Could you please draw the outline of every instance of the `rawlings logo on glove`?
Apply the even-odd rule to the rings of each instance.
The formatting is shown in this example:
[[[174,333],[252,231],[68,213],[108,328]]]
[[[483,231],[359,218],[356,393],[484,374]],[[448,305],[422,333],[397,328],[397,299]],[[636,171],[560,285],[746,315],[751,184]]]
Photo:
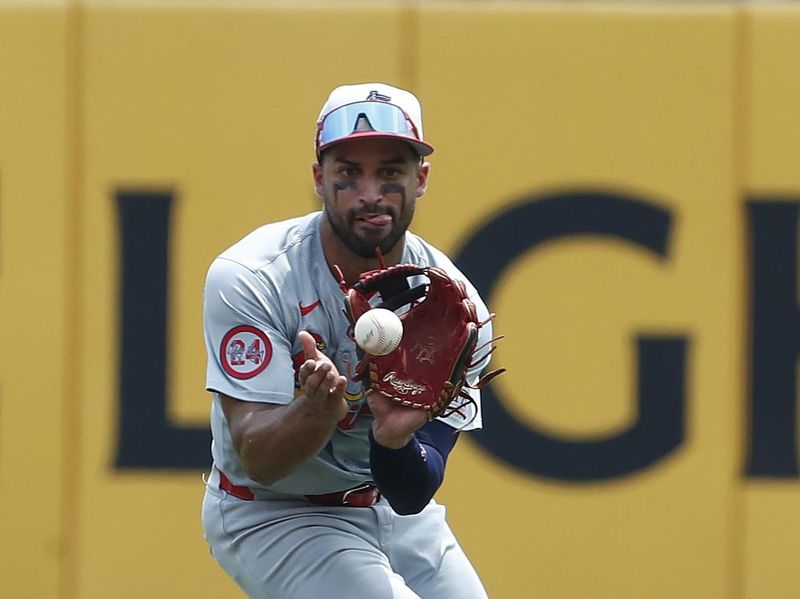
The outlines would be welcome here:
[[[369,393],[377,391],[404,406],[427,410],[430,418],[454,413],[474,402],[467,392],[467,388],[480,388],[505,370],[499,369],[488,373],[472,386],[466,380],[467,371],[484,360],[495,349],[492,345],[500,336],[476,348],[479,329],[493,318],[494,313],[484,322],[478,321],[474,303],[468,298],[463,282],[452,278],[441,268],[400,264],[363,273],[352,288],[342,287],[345,292],[345,312],[352,326],[366,312],[377,307],[398,311],[403,327],[403,335],[399,345],[388,354],[379,356],[360,351],[356,372]],[[411,287],[408,279],[426,277],[429,283]],[[377,293],[382,302],[374,306],[370,301]]]
[[[391,372],[382,377],[382,381],[387,382],[394,388],[396,392],[405,395],[419,395],[423,393],[428,389],[423,385],[419,385],[411,381],[399,379],[396,372]]]

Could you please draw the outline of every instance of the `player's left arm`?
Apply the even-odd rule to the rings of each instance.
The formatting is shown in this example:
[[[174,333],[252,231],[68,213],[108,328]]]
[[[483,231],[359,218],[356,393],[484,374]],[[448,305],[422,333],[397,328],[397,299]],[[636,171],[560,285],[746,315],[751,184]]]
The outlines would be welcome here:
[[[370,462],[373,478],[382,494],[386,497],[395,512],[402,515],[416,514],[422,511],[442,484],[448,456],[458,439],[458,431],[441,421],[433,420],[417,430],[406,444],[398,449],[388,448],[376,441],[374,433],[370,430]]]

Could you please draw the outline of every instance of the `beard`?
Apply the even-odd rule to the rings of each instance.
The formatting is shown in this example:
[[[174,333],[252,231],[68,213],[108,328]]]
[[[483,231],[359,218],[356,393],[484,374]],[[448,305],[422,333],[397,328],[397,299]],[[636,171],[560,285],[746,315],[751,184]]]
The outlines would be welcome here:
[[[399,214],[390,206],[367,207],[350,210],[343,214],[337,213],[333,208],[330,200],[327,196],[324,203],[326,215],[333,231],[346,248],[360,257],[368,259],[376,257],[376,246],[385,256],[403,238],[412,220],[414,211],[412,203],[404,201]],[[392,224],[388,233],[382,234],[377,232],[373,235],[368,234],[364,235],[356,233],[354,225],[359,218],[367,214],[377,214],[375,213],[386,214],[392,217]]]

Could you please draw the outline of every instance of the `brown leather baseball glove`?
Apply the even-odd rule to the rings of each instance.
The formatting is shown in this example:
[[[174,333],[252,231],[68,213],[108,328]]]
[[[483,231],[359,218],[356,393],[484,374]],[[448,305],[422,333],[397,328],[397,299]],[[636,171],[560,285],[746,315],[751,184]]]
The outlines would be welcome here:
[[[352,326],[367,311],[379,307],[396,311],[403,325],[403,335],[400,344],[388,354],[380,356],[365,353],[359,347],[360,359],[355,371],[364,383],[368,393],[378,391],[404,406],[427,410],[430,418],[452,414],[473,402],[466,388],[480,388],[505,370],[498,369],[484,375],[472,386],[466,380],[467,371],[484,359],[494,350],[493,343],[499,336],[477,348],[478,330],[493,318],[493,314],[483,322],[478,321],[475,305],[468,297],[463,282],[452,278],[441,268],[401,264],[363,273],[353,287],[345,290],[345,311]],[[411,287],[408,280],[426,277],[428,282]]]

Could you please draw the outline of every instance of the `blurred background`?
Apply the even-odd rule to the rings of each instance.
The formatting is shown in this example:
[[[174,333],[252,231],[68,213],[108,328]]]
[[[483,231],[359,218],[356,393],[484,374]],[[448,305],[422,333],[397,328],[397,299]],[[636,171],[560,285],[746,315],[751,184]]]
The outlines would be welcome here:
[[[0,1],[0,360],[0,597],[16,598],[239,597],[240,593],[209,555],[200,527],[201,477],[210,465],[201,297],[206,268],[217,254],[258,225],[319,209],[310,179],[316,116],[330,89],[342,83],[381,81],[412,89],[423,102],[426,138],[435,146],[429,192],[419,205],[413,230],[454,257],[497,313],[496,331],[505,335],[493,364],[509,369],[485,394],[485,431],[463,436],[437,499],[447,505],[451,524],[494,598],[770,599],[800,597],[800,505],[796,407],[800,317],[797,300],[800,118],[800,6],[775,2],[218,1]]]

